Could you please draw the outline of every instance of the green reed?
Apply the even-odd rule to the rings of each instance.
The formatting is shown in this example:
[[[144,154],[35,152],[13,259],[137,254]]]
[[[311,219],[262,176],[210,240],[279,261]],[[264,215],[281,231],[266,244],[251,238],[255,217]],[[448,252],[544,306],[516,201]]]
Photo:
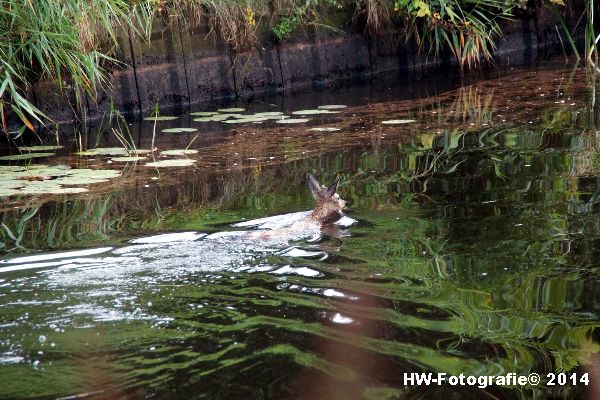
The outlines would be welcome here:
[[[50,80],[62,91],[74,94],[77,104],[81,104],[84,94],[89,95],[93,98],[99,86],[108,84],[103,65],[107,62],[117,62],[110,55],[110,50],[116,45],[117,29],[128,29],[140,34],[147,31],[150,16],[147,6],[123,0],[103,0],[92,2],[80,0],[48,0],[32,2],[28,0],[3,1],[0,10],[0,112],[3,131],[7,129],[7,112],[13,112],[23,123],[19,136],[26,129],[34,130],[34,123],[44,123],[48,118],[33,104],[31,96],[32,83],[42,80]]]

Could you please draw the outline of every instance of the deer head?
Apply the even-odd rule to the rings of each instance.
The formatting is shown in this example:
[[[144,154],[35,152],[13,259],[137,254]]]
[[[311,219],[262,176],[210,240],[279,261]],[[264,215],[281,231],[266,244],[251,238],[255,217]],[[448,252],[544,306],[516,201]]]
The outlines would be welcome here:
[[[338,180],[334,182],[327,187],[321,186],[314,176],[308,173],[308,185],[317,203],[315,208],[309,217],[323,224],[329,224],[335,222],[340,219],[343,215],[342,211],[346,204],[336,192],[338,184]]]

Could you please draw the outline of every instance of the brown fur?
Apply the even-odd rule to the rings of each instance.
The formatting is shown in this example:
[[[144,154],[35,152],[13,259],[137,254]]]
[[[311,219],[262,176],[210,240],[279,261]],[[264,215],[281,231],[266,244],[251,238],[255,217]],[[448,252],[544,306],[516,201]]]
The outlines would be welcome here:
[[[317,203],[315,209],[307,218],[322,225],[334,223],[344,215],[342,211],[346,204],[346,202],[340,198],[336,192],[338,183],[338,181],[336,181],[326,188],[320,186],[317,180],[310,174],[308,176],[308,183],[312,193]]]
[[[340,196],[336,193],[338,181],[336,181],[327,187],[321,186],[317,180],[312,175],[308,174],[308,185],[316,201],[316,206],[312,213],[304,219],[296,222],[286,228],[277,229],[261,232],[259,231],[250,233],[251,238],[266,239],[279,237],[284,238],[289,237],[316,227],[320,228],[324,225],[333,224],[345,215],[341,212],[347,203],[339,197]]]

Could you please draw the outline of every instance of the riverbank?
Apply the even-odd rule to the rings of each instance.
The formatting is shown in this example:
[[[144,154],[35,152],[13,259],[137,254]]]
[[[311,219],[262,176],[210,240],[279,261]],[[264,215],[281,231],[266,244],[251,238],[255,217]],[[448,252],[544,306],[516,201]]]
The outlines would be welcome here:
[[[73,92],[61,93],[48,81],[39,82],[33,86],[31,96],[36,106],[54,121],[61,123],[98,119],[110,112],[111,107],[121,112],[146,114],[157,105],[162,109],[174,109],[175,114],[192,105],[207,102],[227,103],[237,98],[250,98],[267,94],[290,92],[331,85],[341,81],[349,82],[396,74],[406,80],[422,79],[428,73],[457,68],[455,59],[449,54],[441,54],[435,62],[433,55],[418,49],[414,42],[404,42],[397,31],[375,36],[352,31],[340,33],[327,29],[302,30],[285,42],[276,42],[267,34],[260,36],[252,48],[236,50],[205,23],[192,30],[183,29],[179,25],[155,23],[148,43],[131,34],[118,36],[119,49],[115,57],[123,64],[112,69],[109,76],[110,85],[93,99],[88,95],[79,107]],[[547,9],[539,9],[502,24],[503,35],[498,41],[494,56],[495,63],[500,66],[515,66],[527,64],[551,54],[562,53],[565,43],[561,43],[556,16]],[[567,22],[574,12],[566,13]]]

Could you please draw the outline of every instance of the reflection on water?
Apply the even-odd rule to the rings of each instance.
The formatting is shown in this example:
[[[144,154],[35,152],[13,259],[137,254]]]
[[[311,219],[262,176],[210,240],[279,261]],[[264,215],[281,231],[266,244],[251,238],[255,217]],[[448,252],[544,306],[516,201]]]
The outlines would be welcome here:
[[[589,363],[599,350],[598,328],[600,231],[598,193],[600,171],[598,117],[593,81],[587,83],[585,71],[560,70],[519,72],[413,100],[388,100],[355,105],[326,123],[343,128],[339,133],[307,131],[299,128],[257,128],[226,131],[223,140],[198,146],[201,169],[155,174],[134,170],[122,185],[85,197],[68,197],[58,201],[4,204],[1,225],[5,256],[0,263],[0,398],[88,396],[94,398],[308,398],[312,399],[481,398],[585,398],[585,385],[520,387],[405,386],[404,372],[484,375],[595,371]],[[316,173],[324,181],[340,178],[339,194],[350,203],[349,217],[341,225],[291,240],[248,240],[247,232],[254,229],[277,229],[305,216],[313,202],[303,180],[306,172]],[[411,126],[381,126],[378,122],[393,118],[417,119]]]

